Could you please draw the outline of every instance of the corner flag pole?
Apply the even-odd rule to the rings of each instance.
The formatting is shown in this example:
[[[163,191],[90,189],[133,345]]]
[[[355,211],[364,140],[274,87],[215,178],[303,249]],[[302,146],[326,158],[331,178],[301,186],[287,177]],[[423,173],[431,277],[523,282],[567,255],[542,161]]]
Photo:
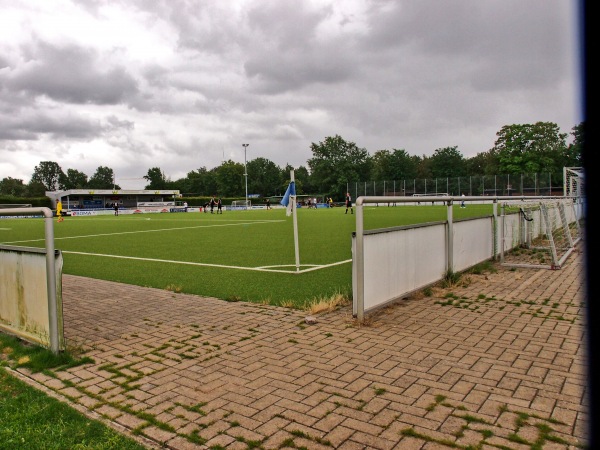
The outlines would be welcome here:
[[[300,261],[299,254],[298,231],[296,206],[297,204],[295,190],[293,195],[291,195],[290,198],[292,205],[293,220],[294,236],[295,256],[296,270],[297,274],[299,271]],[[294,171],[293,168],[290,172],[291,182],[295,182]]]

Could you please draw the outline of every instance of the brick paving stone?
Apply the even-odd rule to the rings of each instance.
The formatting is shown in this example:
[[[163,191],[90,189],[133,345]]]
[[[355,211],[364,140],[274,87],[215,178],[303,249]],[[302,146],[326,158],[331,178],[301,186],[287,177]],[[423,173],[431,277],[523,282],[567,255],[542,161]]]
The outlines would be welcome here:
[[[393,449],[396,445],[398,441],[391,441],[377,436],[373,436],[367,433],[363,433],[362,431],[358,431],[352,435],[352,441],[362,444],[367,448],[371,449],[384,450],[389,450]]]
[[[326,434],[323,438],[324,439],[332,444],[335,448],[339,448],[342,443],[350,438],[356,431],[353,429],[345,427],[346,426],[339,425]]]
[[[253,416],[254,419],[259,420],[265,422],[275,417],[280,416],[285,410],[285,408],[275,405],[271,405],[259,411]]]
[[[207,439],[212,439],[213,437],[223,433],[231,428],[231,425],[227,419],[219,419],[217,420],[211,420],[207,427],[201,429],[199,433],[202,438]]]
[[[286,431],[278,430],[272,434],[263,442],[262,446],[267,450],[277,450],[285,448],[289,447],[282,447],[284,442],[291,438],[290,434]]]
[[[103,405],[98,408],[96,408],[96,412],[108,418],[113,420],[118,417],[122,415],[123,413],[122,411],[118,409],[108,405]]]
[[[289,425],[290,421],[280,417],[274,417],[266,421],[260,421],[261,425],[254,430],[258,433],[264,436],[270,436]]]
[[[176,436],[173,432],[166,431],[153,426],[150,426],[143,429],[143,434],[147,437],[161,444],[164,444]]]
[[[236,426],[228,429],[227,434],[235,438],[242,438],[246,441],[254,441],[259,442],[263,440],[264,436],[254,431],[246,429],[242,426]]]
[[[191,442],[187,439],[183,437],[179,436],[175,436],[166,443],[166,448],[173,450],[206,450],[207,447],[203,444],[199,444]]]
[[[208,440],[204,445],[203,449],[210,448],[218,448],[219,446],[222,448],[235,448],[230,445],[236,442],[234,438],[224,434],[220,434]],[[247,448],[246,444],[238,443],[244,445],[238,448]]]
[[[79,399],[78,398],[83,396],[83,395],[77,388],[73,387],[67,387],[63,389],[60,389],[58,392],[62,395],[75,399]]]
[[[134,429],[147,422],[134,416],[129,414],[123,414],[115,419],[115,422],[124,426],[130,429]]]
[[[471,285],[452,287],[451,292],[479,307],[476,311],[435,304],[443,296],[405,299],[374,313],[369,324],[357,325],[347,306],[318,317],[317,324],[302,328],[306,313],[278,307],[240,303],[63,275],[63,299],[66,336],[96,362],[57,373],[57,378],[19,371],[42,386],[71,395],[83,391],[99,398],[86,406],[132,430],[145,422],[101,403],[115,402],[156,416],[185,434],[197,430],[214,445],[235,449],[247,446],[231,436],[236,430],[262,441],[263,448],[279,448],[289,437],[310,447],[311,439],[322,438],[337,449],[418,448],[445,448],[441,444],[401,435],[402,429],[412,427],[433,439],[453,439],[454,426],[465,420],[455,416],[468,414],[487,420],[489,424],[472,424],[460,443],[477,439],[476,425],[493,431],[491,443],[518,450],[524,447],[508,440],[518,411],[561,421],[566,425],[550,424],[567,441],[586,442],[586,349],[584,338],[582,255],[575,251],[560,270],[508,268],[499,266],[497,272],[484,275],[469,274]],[[171,449],[204,448],[179,437],[159,437],[154,427],[146,427],[158,442],[166,438]],[[556,313],[575,320],[560,321],[552,317],[532,317],[540,307],[544,314]],[[428,410],[439,395],[453,408],[440,405]],[[307,432],[309,440],[292,435],[290,431]],[[105,367],[122,370],[119,378]],[[60,380],[75,384],[76,391]],[[115,382],[131,383],[127,389]],[[549,442],[542,450],[553,450]]]

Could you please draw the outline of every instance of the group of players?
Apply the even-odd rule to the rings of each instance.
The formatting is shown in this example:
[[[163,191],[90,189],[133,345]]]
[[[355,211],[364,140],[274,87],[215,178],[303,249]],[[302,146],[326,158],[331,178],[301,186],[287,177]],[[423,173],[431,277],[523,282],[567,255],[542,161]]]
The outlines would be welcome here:
[[[222,214],[222,202],[221,198],[216,199],[214,196],[210,199],[210,201],[204,204],[203,207],[204,212],[207,213],[209,208],[211,214],[214,213],[214,209],[216,206],[217,210],[217,214]]]

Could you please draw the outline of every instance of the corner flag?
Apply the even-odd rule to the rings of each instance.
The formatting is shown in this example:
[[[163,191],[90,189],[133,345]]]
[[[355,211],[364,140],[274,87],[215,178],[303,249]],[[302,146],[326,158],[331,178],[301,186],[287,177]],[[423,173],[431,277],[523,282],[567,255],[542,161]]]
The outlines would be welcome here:
[[[299,251],[298,238],[297,212],[296,203],[296,193],[295,184],[294,171],[292,168],[290,171],[290,182],[284,195],[280,203],[286,207],[286,215],[288,216],[293,215],[294,237],[295,255],[296,269],[296,273],[299,273],[300,267]]]
[[[291,181],[280,203],[284,206],[286,206],[286,215],[289,216],[292,214],[292,208],[293,202],[290,201],[290,196],[294,196],[296,195],[295,186],[295,182]]]

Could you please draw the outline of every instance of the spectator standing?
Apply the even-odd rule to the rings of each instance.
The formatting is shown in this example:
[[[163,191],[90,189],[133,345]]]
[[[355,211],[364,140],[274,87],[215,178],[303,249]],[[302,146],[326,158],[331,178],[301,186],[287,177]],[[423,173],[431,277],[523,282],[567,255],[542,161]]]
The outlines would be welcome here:
[[[461,208],[465,208],[466,207],[464,199],[461,199]],[[465,197],[465,196],[464,192],[461,196],[461,197]]]
[[[352,201],[351,196],[349,192],[347,192],[346,195],[345,203],[346,205],[346,209],[345,214],[347,214],[348,210],[349,208],[351,212],[351,214],[353,214]]]

